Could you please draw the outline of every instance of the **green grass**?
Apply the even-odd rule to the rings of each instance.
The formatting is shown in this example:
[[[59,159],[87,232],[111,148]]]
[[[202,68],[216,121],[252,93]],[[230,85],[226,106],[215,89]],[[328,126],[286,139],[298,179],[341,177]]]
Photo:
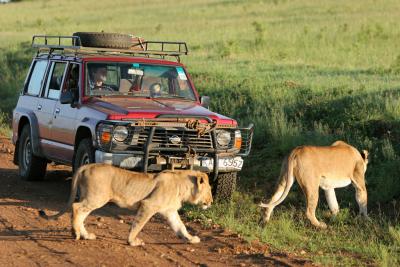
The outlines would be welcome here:
[[[310,258],[314,261],[324,265],[339,265],[343,266],[354,265],[358,266],[363,265],[396,266],[400,264],[399,254],[400,250],[400,229],[399,225],[400,217],[398,212],[390,220],[385,214],[372,214],[369,221],[356,215],[353,207],[343,207],[337,217],[331,217],[325,205],[321,205],[317,216],[328,224],[328,230],[320,230],[311,226],[304,214],[305,209],[304,205],[294,204],[276,208],[270,222],[263,228],[259,222],[261,218],[260,210],[254,202],[254,195],[239,192],[231,203],[216,204],[210,209],[205,211],[189,207],[185,207],[185,214],[192,219],[197,219],[209,226],[216,224],[239,233],[250,241],[256,239],[272,245],[272,251],[279,251],[290,252],[298,256],[303,255]],[[293,193],[289,198],[302,197],[300,192]],[[394,212],[396,207],[392,207]]]
[[[0,113],[0,136],[9,137],[10,137],[12,132],[10,124],[10,118],[4,113]]]
[[[16,101],[34,51],[28,48],[33,34],[56,34],[69,35],[76,31],[99,31],[136,33],[150,40],[186,40],[191,54],[182,61],[188,68],[199,92],[212,97],[211,109],[236,119],[243,125],[253,121],[256,126],[253,152],[246,162],[240,178],[240,196],[229,206],[218,205],[204,215],[250,238],[258,238],[278,250],[306,251],[306,257],[327,265],[349,265],[372,264],[392,266],[399,263],[399,204],[395,208],[391,202],[400,200],[400,185],[398,181],[400,141],[400,34],[398,0],[377,1],[373,0],[345,1],[282,0],[178,1],[171,2],[154,0],[145,3],[116,0],[111,6],[109,1],[55,1],[36,0],[0,5],[0,111],[9,115]],[[355,217],[354,189],[339,189],[338,197],[344,213],[335,219],[324,218],[331,227],[325,232],[310,228],[303,216],[304,204],[298,204],[297,197],[303,199],[301,193],[290,194],[288,200],[278,207],[271,223],[264,230],[258,225],[259,211],[255,204],[265,193],[270,196],[284,156],[295,146],[305,144],[327,145],[338,139],[345,140],[360,149],[369,149],[371,158],[367,173],[367,184],[372,222],[365,222]],[[323,216],[323,199],[319,210]]]

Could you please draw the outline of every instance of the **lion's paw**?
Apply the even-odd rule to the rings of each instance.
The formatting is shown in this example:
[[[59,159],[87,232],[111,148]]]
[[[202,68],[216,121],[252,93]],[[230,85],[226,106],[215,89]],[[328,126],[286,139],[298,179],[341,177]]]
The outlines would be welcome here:
[[[339,211],[339,209],[335,209],[331,211],[332,216],[334,217],[338,215]]]
[[[96,235],[93,233],[88,233],[87,236],[84,237],[84,239],[89,240],[95,240],[96,239]]]
[[[143,246],[145,245],[144,241],[138,238],[135,238],[135,239],[131,241],[130,239],[128,242],[131,247],[132,246]]]
[[[189,242],[193,244],[200,243],[200,238],[197,236],[193,236],[190,240],[189,238]]]
[[[327,228],[327,224],[323,222],[319,222],[319,226],[318,227],[322,229],[326,229]]]

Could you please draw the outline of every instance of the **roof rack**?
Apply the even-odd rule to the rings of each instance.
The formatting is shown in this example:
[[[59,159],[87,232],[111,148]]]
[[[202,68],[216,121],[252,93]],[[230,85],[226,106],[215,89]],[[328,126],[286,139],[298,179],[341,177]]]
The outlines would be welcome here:
[[[75,56],[78,54],[87,54],[125,55],[144,57],[159,57],[163,59],[166,57],[174,57],[180,63],[180,56],[189,54],[188,53],[187,43],[183,42],[155,41],[145,41],[138,43],[132,43],[132,47],[129,49],[116,49],[112,48],[90,47],[81,46],[81,39],[77,36],[68,36],[34,35],[32,39],[32,48],[38,48],[38,53],[47,53],[52,54],[57,51],[61,51],[61,53],[74,54]]]

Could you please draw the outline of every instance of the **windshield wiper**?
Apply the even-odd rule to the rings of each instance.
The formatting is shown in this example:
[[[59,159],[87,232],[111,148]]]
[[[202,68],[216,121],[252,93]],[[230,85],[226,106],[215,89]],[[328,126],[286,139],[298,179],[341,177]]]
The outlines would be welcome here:
[[[192,99],[188,98],[184,96],[173,96],[169,95],[167,96],[162,96],[152,97],[155,99],[182,99],[190,101],[195,101]]]
[[[101,98],[101,97],[116,96],[121,96],[121,94],[94,94],[90,96],[99,97]]]
[[[90,94],[89,97],[94,97],[101,98],[104,96],[102,95]]]
[[[127,93],[123,93],[122,95],[126,96],[141,97],[145,97],[147,98],[151,97],[147,94],[140,94],[132,92],[125,92]]]

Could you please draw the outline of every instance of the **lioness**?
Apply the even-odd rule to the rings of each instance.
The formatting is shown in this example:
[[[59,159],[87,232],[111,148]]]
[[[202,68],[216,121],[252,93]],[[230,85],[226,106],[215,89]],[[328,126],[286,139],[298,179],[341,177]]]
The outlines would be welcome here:
[[[335,215],[339,212],[339,208],[334,189],[347,186],[352,183],[356,191],[356,199],[359,206],[360,213],[367,216],[367,194],[364,177],[368,162],[368,152],[365,150],[360,154],[358,150],[342,141],[336,141],[330,146],[304,146],[296,147],[284,160],[281,168],[280,179],[278,183],[276,192],[272,197],[268,204],[261,203],[260,206],[265,208],[263,218],[264,223],[269,221],[273,209],[278,205],[286,198],[293,183],[295,177],[305,195],[307,202],[306,216],[315,227],[326,228],[326,224],[317,220],[315,212],[318,203],[319,191],[320,186],[325,192],[326,199],[331,212]]]
[[[84,226],[84,220],[92,211],[101,207],[111,201],[122,207],[137,210],[137,215],[129,233],[128,242],[131,246],[145,245],[143,241],[136,237],[146,223],[154,214],[159,213],[166,218],[174,232],[180,237],[191,243],[200,243],[199,237],[190,235],[180,218],[178,212],[183,202],[195,204],[202,204],[204,209],[209,207],[213,200],[207,174],[197,171],[186,170],[172,171],[166,171],[156,174],[148,174],[133,172],[104,164],[89,164],[81,167],[72,178],[69,202],[63,210],[53,216],[47,216],[44,212],[40,211],[41,216],[48,219],[55,219],[59,217],[72,207],[72,227],[77,241],[81,236],[85,239],[96,239],[95,234],[87,232]],[[80,201],[73,204],[79,185]]]

